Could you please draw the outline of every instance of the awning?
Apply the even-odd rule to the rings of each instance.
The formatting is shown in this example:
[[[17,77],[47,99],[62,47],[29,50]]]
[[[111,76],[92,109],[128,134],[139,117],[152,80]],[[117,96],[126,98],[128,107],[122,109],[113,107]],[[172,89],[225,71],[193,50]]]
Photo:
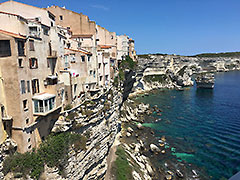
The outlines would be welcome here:
[[[45,93],[41,93],[36,95],[32,97],[32,99],[37,100],[45,100],[55,97],[55,95],[53,94],[51,94],[44,92]]]
[[[50,75],[48,76],[47,77],[47,78],[52,79],[57,79],[58,77],[54,75]]]

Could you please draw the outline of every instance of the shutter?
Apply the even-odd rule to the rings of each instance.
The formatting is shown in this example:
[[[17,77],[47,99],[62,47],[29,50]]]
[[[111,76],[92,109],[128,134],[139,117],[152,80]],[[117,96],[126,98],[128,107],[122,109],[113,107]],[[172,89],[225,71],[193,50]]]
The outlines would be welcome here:
[[[38,68],[38,60],[36,59],[35,58],[36,68]]]
[[[33,95],[35,92],[34,88],[35,90],[34,86],[35,82],[34,84],[34,80],[32,80],[32,91]]]
[[[30,57],[29,62],[29,66],[31,70],[32,68],[32,59]]]

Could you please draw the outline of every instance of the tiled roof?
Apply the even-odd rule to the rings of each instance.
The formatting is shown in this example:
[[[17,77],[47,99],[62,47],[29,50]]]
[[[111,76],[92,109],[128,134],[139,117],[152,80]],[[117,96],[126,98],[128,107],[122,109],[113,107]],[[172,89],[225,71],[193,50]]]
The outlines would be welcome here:
[[[0,33],[10,36],[15,37],[13,38],[26,39],[26,37],[22,35],[10,32],[3,30],[0,29]]]
[[[105,45],[100,45],[100,48],[103,49],[109,49],[113,46]]]

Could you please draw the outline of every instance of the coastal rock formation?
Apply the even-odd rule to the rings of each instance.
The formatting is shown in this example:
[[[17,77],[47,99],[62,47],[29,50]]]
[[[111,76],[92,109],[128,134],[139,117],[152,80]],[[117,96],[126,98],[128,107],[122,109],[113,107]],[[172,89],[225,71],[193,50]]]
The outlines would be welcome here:
[[[179,88],[188,86],[192,86],[193,84],[192,76],[197,73],[202,72],[218,72],[234,70],[240,70],[240,57],[215,57],[211,58],[205,57],[191,57],[172,55],[161,55],[155,54],[157,55],[143,55],[138,57],[138,66],[136,72],[136,80],[133,87],[132,95],[156,89],[165,88],[172,89],[170,88],[175,88],[179,89]]]

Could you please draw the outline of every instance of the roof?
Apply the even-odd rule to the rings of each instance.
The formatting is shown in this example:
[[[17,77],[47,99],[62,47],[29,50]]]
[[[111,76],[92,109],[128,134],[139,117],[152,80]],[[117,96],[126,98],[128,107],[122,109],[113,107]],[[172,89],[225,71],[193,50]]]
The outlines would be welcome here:
[[[105,45],[100,45],[100,48],[103,49],[109,49],[113,46]]]
[[[66,48],[64,49],[69,50],[75,52],[79,52],[87,55],[91,55],[93,54],[87,51],[88,50],[80,49],[76,50],[74,49]]]
[[[26,37],[22,35],[10,32],[3,30],[0,29],[0,33],[10,36],[16,38],[22,39],[26,39]]]
[[[45,92],[41,93],[40,93],[32,97],[32,99],[39,100],[44,100],[49,99],[55,97],[55,95],[54,94],[50,94]]]
[[[77,35],[72,35],[71,39],[72,38],[92,38],[93,35],[91,34],[75,34]]]
[[[27,19],[17,14],[7,12],[1,11],[0,12],[1,14],[5,14],[9,15],[16,16],[26,21],[27,21]]]
[[[39,9],[44,9],[42,8],[41,8],[31,5],[19,2],[11,0],[10,0],[8,1],[7,1],[0,3],[1,4],[13,3],[17,3],[23,5],[36,8]]]

